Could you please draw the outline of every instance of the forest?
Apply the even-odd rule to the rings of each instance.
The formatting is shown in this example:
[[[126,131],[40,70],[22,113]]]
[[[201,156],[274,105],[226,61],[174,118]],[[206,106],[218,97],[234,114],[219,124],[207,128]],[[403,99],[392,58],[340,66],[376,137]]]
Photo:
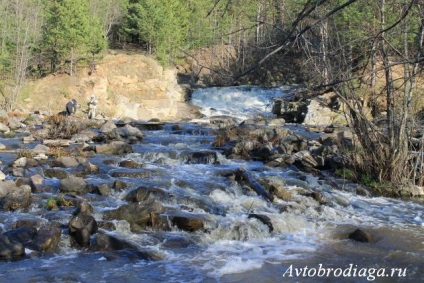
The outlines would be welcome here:
[[[222,63],[213,68],[209,82],[215,85],[250,84],[270,85],[281,84],[301,84],[319,93],[334,91],[345,105],[351,124],[359,137],[360,148],[354,159],[359,169],[368,172],[377,180],[398,184],[408,180],[422,185],[423,142],[416,138],[415,131],[423,117],[423,98],[424,87],[419,80],[424,64],[423,42],[424,34],[424,1],[420,0],[50,0],[0,0],[0,109],[12,110],[25,82],[58,72],[66,72],[71,76],[76,75],[79,66],[89,66],[101,57],[104,50],[130,48],[156,57],[164,66],[178,65],[201,49],[217,46],[230,46],[234,52]],[[387,125],[382,129],[376,126],[374,118],[382,114]],[[411,147],[414,152],[422,152],[411,157]]]

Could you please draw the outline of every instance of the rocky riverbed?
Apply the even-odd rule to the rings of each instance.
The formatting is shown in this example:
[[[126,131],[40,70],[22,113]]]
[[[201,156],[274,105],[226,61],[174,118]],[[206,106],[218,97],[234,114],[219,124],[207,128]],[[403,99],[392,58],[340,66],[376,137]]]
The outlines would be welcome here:
[[[103,259],[112,261],[122,257],[148,261],[169,260],[169,251],[185,249],[189,250],[200,243],[202,237],[244,242],[289,233],[302,223],[302,229],[310,225],[301,215],[328,220],[349,213],[336,210],[351,207],[351,200],[338,191],[366,199],[372,194],[365,186],[338,179],[325,173],[343,166],[345,161],[339,145],[352,144],[353,136],[346,128],[320,128],[310,129],[284,124],[284,119],[249,119],[240,124],[230,116],[215,116],[210,118],[210,123],[187,122],[167,123],[156,120],[142,122],[128,118],[117,121],[95,120],[56,115],[48,116],[38,113],[15,115],[2,119],[0,200],[1,214],[0,256],[2,260],[33,259],[43,258],[47,254],[61,254],[69,248],[86,253],[100,254]],[[338,231],[336,237],[373,243],[379,236],[357,228],[359,223],[354,222]],[[284,172],[284,178],[272,171],[279,168]],[[186,170],[188,166],[196,166],[191,173]],[[421,193],[418,188],[408,196]],[[123,224],[126,237],[116,231],[122,232]]]

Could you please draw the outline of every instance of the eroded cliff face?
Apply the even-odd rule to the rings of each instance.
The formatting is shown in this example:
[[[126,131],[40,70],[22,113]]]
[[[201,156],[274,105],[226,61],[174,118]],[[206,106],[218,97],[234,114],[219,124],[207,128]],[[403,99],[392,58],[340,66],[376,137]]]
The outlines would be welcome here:
[[[66,74],[59,74],[51,75],[31,83],[26,92],[27,97],[23,97],[19,107],[31,111],[46,111],[53,114],[64,110],[66,102],[74,98],[82,105],[79,112],[82,116],[87,108],[87,102],[92,94],[96,95],[100,102],[98,107],[99,113],[109,118],[118,118],[128,117],[140,120],[148,120],[154,118],[162,120],[181,120],[195,118],[198,114],[197,109],[186,102],[186,91],[177,83],[177,72],[175,68],[164,69],[157,61],[150,57],[138,54],[134,55],[121,54],[116,52],[108,52],[103,59],[96,62],[96,70],[91,73],[89,68],[80,68],[76,76],[70,76]]]

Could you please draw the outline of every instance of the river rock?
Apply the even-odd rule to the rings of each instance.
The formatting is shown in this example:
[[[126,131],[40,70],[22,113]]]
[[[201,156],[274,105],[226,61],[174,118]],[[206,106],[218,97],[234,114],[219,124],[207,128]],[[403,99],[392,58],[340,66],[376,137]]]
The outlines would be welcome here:
[[[139,129],[127,124],[125,126],[114,129],[109,133],[108,134],[109,139],[114,140],[125,140],[131,143],[141,141],[143,138],[143,134]]]
[[[114,120],[109,120],[101,126],[100,131],[100,132],[105,133],[109,133],[113,131],[113,130],[117,128],[117,127],[113,121]]]
[[[47,168],[43,170],[46,177],[50,178],[65,179],[69,177],[69,175],[65,170],[56,168]]]
[[[0,122],[0,132],[5,133],[6,133],[10,132],[10,128],[6,125]]]
[[[360,229],[356,229],[355,231],[349,234],[348,238],[352,240],[360,242],[369,243],[373,241],[373,237],[371,234]]]
[[[280,199],[286,201],[291,201],[293,197],[293,196],[292,192],[286,189],[285,189],[283,185],[274,185],[269,189],[271,194]]]
[[[111,174],[112,177],[117,178],[149,178],[152,176],[152,172],[144,170],[142,171],[130,171],[132,172],[126,171],[116,171]]]
[[[12,130],[16,130],[18,129],[27,127],[21,120],[16,117],[10,117],[8,123],[9,128]]]
[[[308,150],[304,150],[302,151],[297,152],[293,155],[296,161],[295,160],[295,165],[296,163],[298,164],[305,168],[316,168],[318,165],[318,163]]]
[[[210,118],[210,122],[211,124],[216,126],[219,128],[224,128],[237,125],[238,123],[237,119],[231,116],[221,115],[217,115],[219,116],[211,116]]]
[[[268,227],[269,231],[269,232],[273,232],[274,228],[271,220],[268,216],[259,214],[250,214],[249,213],[248,218],[252,218],[257,219]]]
[[[411,185],[404,185],[397,190],[397,194],[400,196],[405,197],[424,197],[424,188],[423,186]]]
[[[186,164],[218,164],[218,160],[217,153],[214,151],[201,151],[197,152],[185,152],[181,154],[183,159],[184,160]]]
[[[28,164],[28,158],[26,157],[21,157],[19,158],[13,162],[12,167],[17,168],[22,168],[27,166]]]
[[[161,260],[165,258],[162,255],[154,251],[140,250],[140,248],[132,243],[116,237],[102,233],[98,233],[95,238],[94,243],[90,248],[90,250],[95,251],[121,251],[132,252],[131,258],[135,256],[137,260]]]
[[[119,162],[118,164],[120,167],[129,168],[134,168],[132,169],[140,168],[141,166],[140,164],[130,159],[126,160],[124,160]]]
[[[110,188],[108,184],[99,184],[101,185],[95,186],[95,187],[92,191],[97,194],[104,196],[108,196],[110,193]]]
[[[37,144],[32,151],[35,154],[45,153],[49,152],[50,148],[48,146],[41,144]]]
[[[15,211],[15,210],[27,208],[31,203],[31,187],[28,185],[22,185],[16,189],[11,191],[4,197],[0,200],[0,204],[1,208],[5,211]]]
[[[96,145],[95,148],[96,153],[108,155],[121,155],[131,153],[133,152],[132,147],[128,144],[122,141],[113,141],[109,143],[101,145]]]
[[[34,227],[21,227],[16,229],[3,233],[4,236],[8,237],[11,242],[15,242],[20,243],[24,246],[26,246],[30,244],[37,233],[37,229]]]
[[[11,192],[17,189],[18,188],[15,182],[11,180],[3,180],[5,181],[0,181],[0,198],[2,198],[4,197]]]
[[[15,228],[26,227],[31,227],[40,228],[41,226],[44,222],[45,221],[39,218],[25,218],[23,219],[19,219],[14,223]]]
[[[41,252],[50,251],[56,248],[58,245],[60,241],[61,237],[61,229],[50,224],[45,224],[39,228],[32,242],[29,246],[30,248]]]
[[[76,157],[66,156],[61,156],[57,158],[56,159],[54,162],[55,167],[62,167],[66,168],[77,167],[80,163],[77,159]]]
[[[80,213],[87,215],[93,215],[94,211],[93,207],[85,200],[81,198],[80,197],[76,203],[75,202],[76,209],[73,214],[75,215],[82,214]]]
[[[199,231],[204,229],[204,223],[203,219],[195,217],[187,216],[176,216],[172,218],[172,223],[179,229],[186,231],[191,232]]]
[[[30,186],[33,193],[35,193],[41,191],[42,186],[44,179],[41,175],[37,174],[36,174],[29,177],[18,177],[15,181],[15,182],[18,187],[24,185],[28,185]]]
[[[0,182],[5,180],[6,178],[6,174],[1,171],[0,172]]]
[[[128,184],[121,180],[115,180],[112,186],[114,189],[119,190],[123,190],[128,188],[129,186]]]
[[[110,220],[114,219],[119,220],[125,220],[130,223],[131,231],[139,231],[148,227],[167,229],[169,225],[165,219],[161,219],[159,215],[163,213],[165,209],[160,203],[154,200],[150,200],[145,202],[137,203],[132,203],[123,205],[117,209],[113,210],[105,211],[103,219],[106,220]]]
[[[83,213],[79,213],[70,220],[69,225],[69,231],[72,238],[79,246],[84,247],[88,247],[90,244],[90,236],[97,232],[98,228],[97,223],[93,216]]]
[[[88,187],[84,179],[80,177],[71,176],[69,177],[61,180],[60,183],[60,192],[63,193],[82,195],[88,193]]]
[[[126,201],[131,202],[140,202],[145,201],[150,197],[150,193],[151,193],[150,189],[146,187],[138,187],[138,188],[129,192],[125,198]]]
[[[0,259],[13,259],[17,257],[20,257],[25,255],[25,248],[23,244],[19,242],[13,241],[7,236],[3,235],[0,235]]]

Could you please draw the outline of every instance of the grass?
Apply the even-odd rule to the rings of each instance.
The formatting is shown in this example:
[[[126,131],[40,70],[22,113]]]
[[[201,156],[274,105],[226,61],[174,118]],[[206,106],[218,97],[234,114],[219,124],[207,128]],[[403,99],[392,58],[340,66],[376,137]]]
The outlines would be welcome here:
[[[22,149],[18,151],[17,154],[17,158],[21,158],[24,157],[29,158],[33,158],[32,155],[31,151],[27,149]]]
[[[46,204],[46,209],[49,210],[56,210],[58,209],[57,200],[54,198],[49,198]]]
[[[55,115],[48,116],[46,120],[51,126],[49,130],[49,138],[54,139],[61,138],[65,139],[70,138],[75,134],[80,133],[83,129],[83,125],[78,121],[76,121],[70,117],[62,115],[55,114]]]

